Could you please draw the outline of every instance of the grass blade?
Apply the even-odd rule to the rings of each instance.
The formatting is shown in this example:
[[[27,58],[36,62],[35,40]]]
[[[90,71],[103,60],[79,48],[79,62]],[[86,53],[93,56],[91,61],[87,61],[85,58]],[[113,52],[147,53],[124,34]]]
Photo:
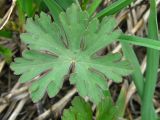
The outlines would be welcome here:
[[[143,38],[135,36],[131,36],[123,34],[122,34],[119,39],[121,41],[125,42],[126,43],[130,43],[136,45],[142,46],[154,49],[159,50],[160,50],[160,41],[156,41],[152,39],[147,38]]]
[[[120,93],[116,102],[116,106],[118,107],[119,111],[117,114],[118,117],[119,115],[119,118],[123,118],[125,112],[126,106],[125,108],[126,104],[125,106],[126,102],[127,92],[127,87],[126,83],[124,83],[121,89]]]
[[[95,16],[100,17],[107,15],[112,15],[116,13],[131,3],[133,0],[119,0],[115,2],[111,5],[104,9]]]
[[[7,30],[1,30],[0,33],[0,37],[11,38],[12,36],[12,32]]]
[[[134,81],[134,83],[136,87],[137,91],[141,98],[142,100],[143,98],[144,82],[144,78],[142,73],[140,67],[138,60],[131,46],[129,46],[129,44],[125,42],[121,42],[122,46],[122,49],[127,60],[129,60],[129,61],[133,66],[134,64],[134,71],[131,76],[133,81]],[[155,115],[154,109],[153,105],[150,112],[152,114],[150,115]]]
[[[88,0],[82,0],[82,4],[81,7],[82,5],[82,10],[86,10],[88,2],[90,1]]]
[[[103,0],[94,0],[92,4],[91,5],[88,10],[87,10],[90,16],[94,13],[97,8],[102,1]]]
[[[136,56],[131,46],[128,44],[124,42],[121,42],[122,46],[122,49],[127,60],[129,60],[129,61],[133,66],[134,64],[134,71],[131,76],[134,81],[134,83],[138,92],[138,93],[141,97],[142,99],[143,91],[144,80],[143,75],[140,68],[140,65]]]
[[[75,3],[75,0],[55,0],[59,5],[60,6],[65,10],[73,3]]]
[[[143,96],[142,103],[142,120],[156,120],[156,114],[152,114],[151,109],[152,107],[153,109],[153,104],[152,99],[154,94],[157,78],[157,74],[159,63],[159,51],[148,48],[147,51],[147,64],[146,75],[146,79],[145,83]],[[158,40],[158,30],[157,19],[157,15],[156,0],[150,0],[150,14],[148,24],[148,28],[149,38]]]
[[[59,20],[59,15],[63,10],[57,3],[56,1],[52,0],[44,0],[44,2],[49,9],[51,13],[54,18],[54,19],[57,23]]]
[[[25,14],[23,10],[23,2],[20,0],[18,0],[17,3],[18,13],[18,17],[19,23],[18,24],[20,28],[20,30],[23,26],[25,22]]]
[[[25,4],[25,8],[27,15],[27,16],[32,17],[34,12],[34,9],[32,5],[33,1],[32,0],[29,0],[25,1],[25,2],[24,6]]]

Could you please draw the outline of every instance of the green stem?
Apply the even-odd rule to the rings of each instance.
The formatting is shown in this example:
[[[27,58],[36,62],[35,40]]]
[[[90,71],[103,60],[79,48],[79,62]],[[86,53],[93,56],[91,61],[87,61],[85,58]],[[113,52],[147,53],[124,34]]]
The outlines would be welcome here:
[[[92,16],[101,2],[103,1],[101,0],[96,0],[91,3],[93,4],[91,4],[89,9],[87,10],[90,16]]]
[[[112,4],[106,8],[105,8],[99,12],[96,16],[96,17],[100,18],[106,16],[113,15],[118,12],[124,8],[128,5],[132,3],[130,2],[133,2],[133,0],[118,0]]]
[[[129,59],[129,61],[133,66],[134,64],[134,71],[131,76],[133,81],[134,81],[134,83],[136,87],[137,91],[141,98],[142,98],[144,85],[144,80],[143,75],[140,68],[140,65],[136,56],[133,49],[132,50],[132,46],[131,46],[127,43],[121,42],[122,46],[122,49],[125,56],[128,61]]]
[[[142,120],[156,120],[156,114],[154,114],[150,111],[153,109],[153,104],[152,99],[154,95],[155,88],[157,79],[157,74],[159,62],[159,51],[148,48],[147,51],[147,64],[146,75],[146,79],[143,93],[142,104]],[[149,18],[148,27],[149,38],[155,39],[158,40],[158,35],[157,18],[157,13],[156,4],[156,0],[150,0],[150,14]]]
[[[22,1],[18,0],[17,3],[18,8],[18,12],[19,26],[20,30],[23,29],[23,26],[25,22],[25,16],[23,10],[23,8]]]

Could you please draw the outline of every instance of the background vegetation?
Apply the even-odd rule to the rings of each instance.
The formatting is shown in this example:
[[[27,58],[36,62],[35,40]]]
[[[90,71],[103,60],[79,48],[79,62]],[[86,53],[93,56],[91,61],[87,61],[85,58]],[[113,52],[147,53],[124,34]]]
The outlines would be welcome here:
[[[14,0],[10,1],[0,0],[0,6],[1,10],[0,15],[0,70],[0,91],[1,95],[0,102],[0,119],[5,120],[31,120],[35,119],[37,120],[48,119],[78,120],[90,120],[94,119],[99,120],[115,120],[119,119],[136,120],[154,120],[159,119],[160,107],[160,96],[159,89],[160,91],[159,70],[159,56],[160,44],[159,40],[160,10],[160,0],[79,0]],[[101,22],[105,16],[115,17],[117,24],[116,29],[121,29],[122,33],[118,37],[116,41],[106,47],[98,53],[101,57],[109,53],[116,53],[118,52],[123,54],[123,58],[127,60],[133,68],[133,72],[129,75],[123,77],[123,81],[119,83],[116,83],[110,79],[107,79],[109,90],[104,92],[104,100],[97,105],[89,98],[91,97],[77,97],[79,95],[74,85],[70,85],[67,77],[61,89],[55,97],[49,98],[46,94],[40,101],[33,103],[29,95],[28,89],[31,83],[24,83],[22,84],[18,82],[19,76],[14,75],[12,70],[10,69],[10,65],[14,58],[22,56],[22,52],[28,47],[20,40],[20,34],[26,32],[26,22],[28,18],[36,19],[35,15],[39,15],[43,12],[51,16],[51,21],[58,23],[59,21],[59,14],[66,11],[73,3],[80,7],[83,11],[87,11],[91,19],[97,17]],[[127,73],[130,73],[129,69]],[[93,93],[95,92],[93,88]]]

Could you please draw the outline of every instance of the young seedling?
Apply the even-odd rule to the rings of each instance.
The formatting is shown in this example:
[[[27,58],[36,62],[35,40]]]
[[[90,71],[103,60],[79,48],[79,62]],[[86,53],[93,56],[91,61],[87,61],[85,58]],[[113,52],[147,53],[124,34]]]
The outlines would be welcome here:
[[[95,116],[95,120],[121,120],[121,119],[124,115],[125,106],[126,90],[127,89],[122,88],[120,94],[116,103],[113,102],[111,96],[105,96],[105,99],[100,102],[97,106],[95,112],[96,112]],[[75,97],[71,103],[73,105],[71,106],[67,109],[65,109],[63,113],[62,120],[93,120],[94,115],[92,109],[91,104],[86,102],[85,100],[80,97]]]

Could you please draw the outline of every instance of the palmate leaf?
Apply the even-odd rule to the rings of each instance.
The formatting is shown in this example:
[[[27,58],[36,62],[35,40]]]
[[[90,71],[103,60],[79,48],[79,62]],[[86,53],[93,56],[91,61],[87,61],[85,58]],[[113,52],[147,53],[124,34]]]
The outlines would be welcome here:
[[[90,19],[87,12],[81,10],[77,5],[74,4],[64,12],[60,14],[58,23],[52,22],[50,17],[44,13],[41,13],[40,17],[36,16],[35,20],[31,19],[28,19],[25,28],[27,32],[21,35],[21,40],[29,46],[29,50],[24,51],[21,58],[16,58],[14,63],[11,64],[11,68],[16,72],[14,73],[21,76],[19,81],[23,83],[28,82],[32,83],[29,89],[32,98],[34,102],[39,101],[47,91],[49,96],[52,97],[56,95],[62,86],[66,74],[67,76],[71,68],[73,72],[70,76],[70,82],[76,86],[78,93],[82,96],[88,96],[94,103],[98,104],[104,96],[102,91],[107,90],[107,85],[106,78],[112,79],[116,82],[120,82],[123,75],[128,75],[131,71],[131,67],[127,61],[121,60],[121,55],[118,53],[114,54],[110,54],[103,56],[99,56],[95,54],[95,53],[114,41],[119,37],[120,33],[119,31],[113,31],[116,24],[114,17],[107,17],[103,19],[101,24],[97,18]]]
[[[105,99],[100,102],[97,107],[96,114],[96,120],[121,120],[123,118],[125,110],[125,102],[127,90],[124,85],[121,89],[120,93],[117,100],[116,99],[116,103],[114,103],[111,96],[106,96]]]
[[[96,111],[95,120],[119,120],[123,117],[125,108],[126,90],[127,89],[122,88],[119,97],[115,104],[112,100],[112,98],[109,94],[109,96],[105,96],[105,99],[100,102],[97,106]],[[93,111],[92,113],[91,105],[89,103],[85,102],[85,100],[80,97],[75,97],[72,102],[72,106],[67,109],[65,109],[63,113],[62,120],[92,120],[93,116]]]
[[[92,120],[92,112],[91,105],[83,100],[83,99],[79,97],[75,97],[73,101],[72,102],[72,107],[71,107],[68,109],[64,110],[63,117],[62,115],[62,120]]]
[[[107,97],[109,98],[104,98],[106,99],[102,101],[98,106],[96,116],[96,120],[118,120],[119,116],[118,117],[119,112],[122,112],[120,111],[119,111],[118,106],[114,105],[112,100],[110,99],[112,98]]]

